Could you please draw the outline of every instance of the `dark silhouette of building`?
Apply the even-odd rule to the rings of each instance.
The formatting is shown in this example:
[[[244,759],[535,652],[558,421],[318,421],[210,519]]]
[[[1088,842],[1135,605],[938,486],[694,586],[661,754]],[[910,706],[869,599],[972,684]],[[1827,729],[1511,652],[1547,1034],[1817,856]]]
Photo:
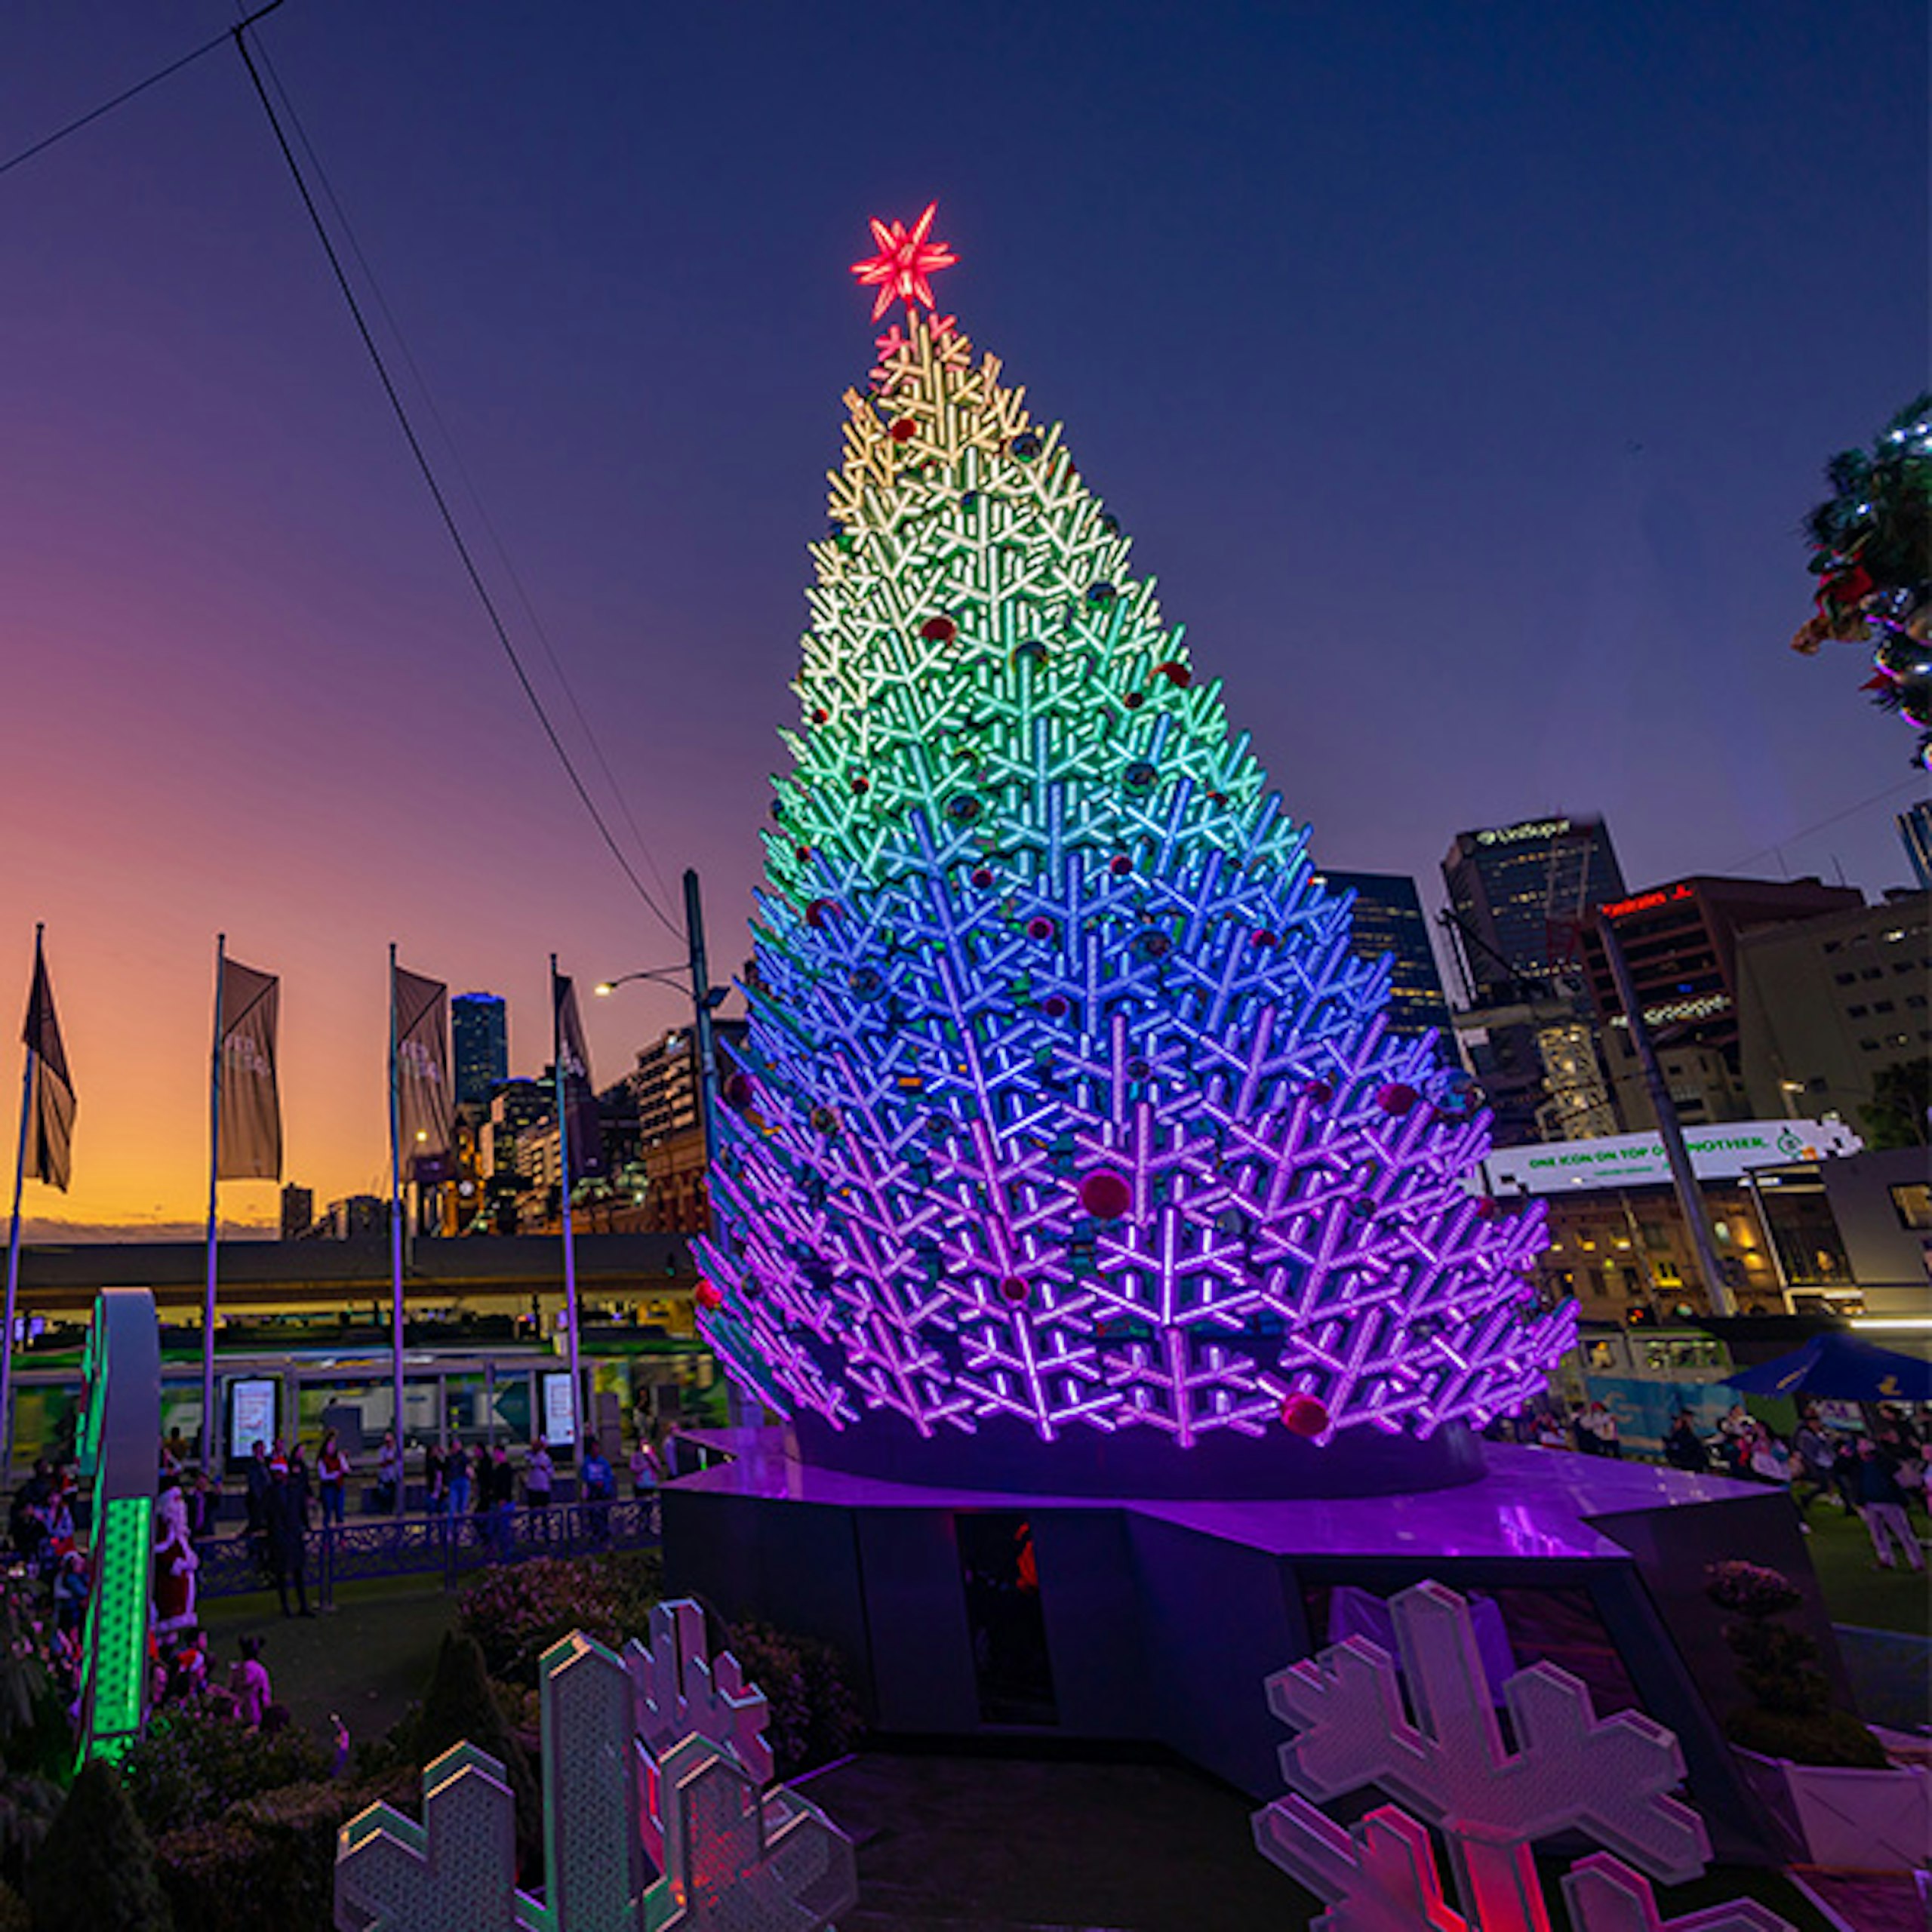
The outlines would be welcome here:
[[[1577,978],[1578,937],[1596,906],[1625,897],[1623,878],[1605,824],[1598,818],[1554,817],[1459,833],[1441,864],[1451,925],[1469,1002],[1473,1007],[1532,998]]]
[[[1406,875],[1324,870],[1319,876],[1330,889],[1354,892],[1352,949],[1362,956],[1394,955],[1387,1014],[1391,1032],[1415,1036],[1433,1029],[1443,1036],[1446,1057],[1454,1058],[1447,1001],[1416,881]]]
[[[506,1002],[500,996],[481,992],[457,995],[451,1001],[456,1099],[459,1104],[487,1105],[493,1091],[508,1078]]]
[[[1697,875],[1600,904],[1583,937],[1583,961],[1620,1116],[1629,1131],[1647,1128],[1656,1123],[1598,931],[1601,923],[1614,924],[1675,1104],[1685,1124],[1749,1117],[1740,1057],[1737,963],[1739,934],[1748,930],[1785,926],[1863,909],[1863,895],[1854,888],[1826,886],[1818,878],[1775,881]]]
[[[280,1198],[280,1239],[285,1241],[299,1239],[309,1233],[314,1221],[312,1190],[291,1183],[282,1186]]]

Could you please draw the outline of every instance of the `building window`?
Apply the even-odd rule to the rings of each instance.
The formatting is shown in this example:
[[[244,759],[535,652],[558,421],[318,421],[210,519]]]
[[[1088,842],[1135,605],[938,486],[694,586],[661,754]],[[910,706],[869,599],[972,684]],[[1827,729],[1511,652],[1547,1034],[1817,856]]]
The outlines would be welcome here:
[[[1895,1002],[1888,1000],[1875,1002],[1871,1009],[1874,1014],[1881,1014],[1892,1013],[1895,1009]]]
[[[1853,971],[1847,971],[1834,974],[1834,983],[1841,986],[1848,985],[1855,983],[1856,975]]]
[[[1927,996],[1921,993],[1915,993],[1906,995],[1905,1004],[1909,1009],[1924,1008],[1928,1004]]]
[[[1921,1183],[1892,1186],[1888,1191],[1901,1226],[1907,1229],[1918,1232],[1932,1231],[1932,1184]]]
[[[1866,1017],[1870,1010],[1867,1005],[1861,1004],[1847,1006],[1846,1012],[1848,1017]]]
[[[1860,1039],[1859,1044],[1861,1050],[1869,1052],[1875,1052],[1880,1050],[1881,1042],[1875,1038],[1866,1038]]]
[[[1859,977],[1863,980],[1869,980],[1882,978],[1884,973],[1883,967],[1872,967],[1863,969]]]

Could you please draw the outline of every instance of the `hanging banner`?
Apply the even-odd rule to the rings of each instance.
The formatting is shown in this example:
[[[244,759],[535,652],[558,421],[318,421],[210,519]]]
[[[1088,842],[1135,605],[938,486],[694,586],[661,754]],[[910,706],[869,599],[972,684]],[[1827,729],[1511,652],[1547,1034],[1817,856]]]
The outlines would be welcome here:
[[[553,974],[556,1049],[569,1171],[573,1180],[603,1173],[605,1163],[599,1111],[591,1078],[587,1048],[571,977]]]
[[[217,1179],[254,1178],[280,1180],[282,1169],[282,1144],[276,1069],[276,1040],[278,1014],[279,978],[224,958],[221,990],[222,1033],[219,1045],[220,1105]]]
[[[28,1118],[25,1174],[64,1192],[71,1177],[71,1137],[77,1102],[68,1069],[45,960],[37,945],[34,973],[23,1040],[32,1057],[32,1092]]]
[[[443,1177],[452,1135],[448,998],[446,984],[410,973],[398,966],[394,971],[392,989],[395,1030],[401,1155],[406,1171],[425,1183]]]

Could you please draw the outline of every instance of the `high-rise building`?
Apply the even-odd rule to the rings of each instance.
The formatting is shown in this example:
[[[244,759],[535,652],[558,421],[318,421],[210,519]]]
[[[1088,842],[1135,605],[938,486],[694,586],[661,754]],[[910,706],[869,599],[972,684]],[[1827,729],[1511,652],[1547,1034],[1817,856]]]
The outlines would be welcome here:
[[[1459,833],[1441,864],[1451,928],[1469,1004],[1476,1006],[1528,998],[1577,976],[1577,939],[1594,906],[1624,897],[1624,881],[1606,826],[1601,819],[1553,817]]]
[[[1354,892],[1352,949],[1362,956],[1393,955],[1390,994],[1386,1011],[1391,1032],[1416,1035],[1434,1029],[1447,1043],[1451,1029],[1447,998],[1416,881],[1405,875],[1324,870],[1319,876],[1331,888]],[[1444,1051],[1453,1060],[1452,1044]]]
[[[1897,824],[1917,884],[1921,891],[1932,891],[1932,801],[1921,801],[1897,816]]]
[[[1743,1081],[1757,1112],[1818,1117],[1834,1112],[1856,1127],[1873,1100],[1875,1083],[1886,1069],[1922,1065],[1932,1054],[1932,897],[1923,891],[1889,893],[1884,902],[1745,933],[1737,947],[1737,1012]]]
[[[456,1097],[458,1104],[487,1105],[493,1090],[508,1078],[506,1005],[501,996],[478,992],[456,995],[451,1002]]]
[[[1749,929],[1783,926],[1862,908],[1863,897],[1855,888],[1824,885],[1818,878],[1777,881],[1697,876],[1601,904],[1583,936],[1583,959],[1621,1118],[1626,1129],[1638,1131],[1657,1124],[1599,933],[1600,923],[1614,928],[1676,1108],[1686,1125],[1749,1117],[1751,1109],[1741,1073],[1737,964],[1740,934]]]
[[[706,1155],[698,1107],[697,1055],[691,1028],[674,1029],[637,1053],[635,1069],[625,1080],[636,1103],[639,1158],[646,1180],[647,1229],[652,1231],[702,1232],[707,1209],[703,1195]],[[747,1023],[741,1019],[718,1019],[712,1024],[721,1081],[731,1072],[734,1054],[742,1052]]]
[[[281,1186],[280,1198],[280,1238],[284,1241],[297,1240],[309,1233],[314,1222],[314,1200],[312,1190],[291,1183]]]

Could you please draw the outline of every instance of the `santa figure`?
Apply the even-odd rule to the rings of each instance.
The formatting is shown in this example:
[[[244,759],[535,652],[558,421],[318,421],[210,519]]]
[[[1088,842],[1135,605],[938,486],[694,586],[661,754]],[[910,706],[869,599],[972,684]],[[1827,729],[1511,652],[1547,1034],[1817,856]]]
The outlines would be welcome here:
[[[168,1478],[156,1499],[153,1589],[158,1634],[163,1635],[195,1627],[195,1573],[199,1564],[189,1537],[186,1497],[175,1481]]]

